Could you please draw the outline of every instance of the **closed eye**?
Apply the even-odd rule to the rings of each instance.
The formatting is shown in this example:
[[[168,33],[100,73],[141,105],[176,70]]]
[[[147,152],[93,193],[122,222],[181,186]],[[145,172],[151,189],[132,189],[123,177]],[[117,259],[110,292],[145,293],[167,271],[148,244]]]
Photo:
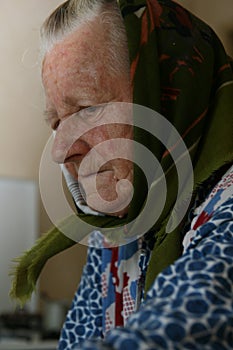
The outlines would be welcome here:
[[[100,105],[87,107],[82,109],[79,113],[80,117],[84,119],[96,120],[100,117],[101,113],[103,110],[104,105],[102,104]]]

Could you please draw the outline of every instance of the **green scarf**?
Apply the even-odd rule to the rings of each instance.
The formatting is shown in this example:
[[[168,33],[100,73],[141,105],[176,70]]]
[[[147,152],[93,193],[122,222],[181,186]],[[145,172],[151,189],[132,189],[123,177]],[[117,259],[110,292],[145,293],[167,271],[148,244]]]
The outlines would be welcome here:
[[[194,187],[193,191],[215,171],[225,164],[233,162],[233,125],[232,121],[233,107],[233,76],[230,62],[220,42],[214,33],[208,26],[174,2],[167,0],[122,0],[119,5],[123,16],[127,34],[131,66],[131,74],[134,98],[134,103],[144,106],[159,112],[171,122],[182,137],[190,154],[194,170]],[[76,243],[78,232],[79,241],[89,233],[92,226],[101,227],[103,232],[115,238],[125,236],[124,225],[135,219],[142,210],[147,197],[147,191],[143,173],[135,166],[134,195],[127,218],[119,219],[111,217],[100,217],[78,214],[79,220],[74,216],[66,219],[56,227],[52,228],[48,233],[40,238],[33,248],[17,259],[18,263],[15,269],[11,292],[11,296],[23,303],[28,299],[35,288],[36,282],[45,263],[51,257]],[[166,233],[166,227],[176,200],[178,180],[175,167],[169,154],[161,143],[148,133],[139,128],[135,128],[134,139],[151,150],[160,163],[166,176],[167,186],[167,197],[162,213],[150,230],[154,236],[155,242],[146,277],[146,291],[150,287],[158,273],[179,257],[182,252],[181,243],[183,238],[181,233],[184,221],[170,233]],[[129,230],[128,235],[140,233],[140,222],[150,220],[156,213],[156,202],[153,211],[148,212],[136,220]],[[149,190],[148,198],[153,193],[154,188]],[[68,232],[67,236],[61,232]]]

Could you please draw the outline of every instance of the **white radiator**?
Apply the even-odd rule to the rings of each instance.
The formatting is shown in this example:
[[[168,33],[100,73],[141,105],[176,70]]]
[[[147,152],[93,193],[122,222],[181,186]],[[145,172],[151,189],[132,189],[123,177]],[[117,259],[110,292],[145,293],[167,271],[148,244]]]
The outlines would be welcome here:
[[[38,202],[38,191],[36,183],[32,181],[4,178],[0,178],[0,314],[4,312],[11,312],[15,310],[15,305],[10,299],[8,295],[10,287],[11,280],[9,276],[10,269],[12,266],[12,259],[19,256],[24,251],[32,246],[38,236],[39,227]],[[35,312],[37,307],[37,297],[34,295],[31,301],[27,305],[28,311]]]

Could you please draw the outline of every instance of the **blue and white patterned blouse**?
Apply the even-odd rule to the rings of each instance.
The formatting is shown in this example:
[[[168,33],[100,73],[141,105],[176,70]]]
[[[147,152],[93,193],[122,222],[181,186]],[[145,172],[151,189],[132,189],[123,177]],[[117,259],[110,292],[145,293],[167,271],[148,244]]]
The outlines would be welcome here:
[[[159,274],[138,310],[138,302],[143,296],[139,281],[143,281],[149,258],[149,250],[140,242],[134,242],[129,245],[120,247],[117,253],[110,250],[94,248],[89,248],[87,263],[84,269],[81,282],[63,327],[58,350],[73,350],[77,349],[88,350],[140,350],[157,350],[164,349],[179,350],[183,349],[198,350],[228,350],[233,349],[233,167],[209,194],[203,203],[192,212],[191,224],[184,240],[184,251],[182,256],[172,265]],[[121,300],[120,315],[117,309]],[[113,254],[117,254],[117,260],[113,259]],[[198,197],[203,196],[202,190]]]

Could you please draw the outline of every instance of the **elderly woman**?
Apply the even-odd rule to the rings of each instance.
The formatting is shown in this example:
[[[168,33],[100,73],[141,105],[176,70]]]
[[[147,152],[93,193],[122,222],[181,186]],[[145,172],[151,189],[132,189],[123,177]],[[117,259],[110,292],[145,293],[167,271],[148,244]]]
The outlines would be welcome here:
[[[231,63],[215,33],[205,24],[173,1],[167,0],[124,0],[117,2],[110,0],[69,0],[57,8],[46,21],[42,29],[43,51],[44,55],[42,76],[46,97],[46,112],[51,128],[55,130],[53,153],[54,160],[65,165],[63,169],[67,182],[77,185],[73,197],[77,207],[77,215],[85,221],[76,228],[80,233],[86,222],[100,229],[93,232],[82,279],[63,327],[59,343],[58,350],[88,349],[231,349],[233,345],[233,312],[232,307],[233,267],[233,170],[232,165],[233,141],[233,76]],[[146,232],[140,235],[141,222],[148,222],[156,215],[158,195],[153,197],[155,187],[160,188],[159,178],[154,173],[151,185],[146,186],[142,172],[126,157],[110,159],[96,176],[97,184],[95,189],[109,206],[117,197],[116,187],[123,178],[134,186],[134,194],[131,202],[122,206],[121,202],[110,208],[100,205],[90,189],[90,168],[80,174],[81,162],[96,144],[114,139],[123,138],[143,144],[156,156],[166,176],[167,190],[166,202],[160,215]],[[121,121],[117,124],[107,120],[101,108],[116,101],[127,105],[133,103],[160,113],[171,123],[181,136],[192,162],[194,183],[188,214],[171,230],[167,229],[176,201],[179,180],[171,156],[181,140],[167,150],[146,128],[148,120],[144,121],[146,130]],[[20,299],[26,299],[36,280],[28,281],[30,273],[37,276],[47,258],[75,243],[55,228],[23,257],[16,274],[12,295]],[[132,219],[135,236],[128,244],[110,245],[111,238],[102,236],[101,228],[114,227],[123,232]],[[80,128],[90,115],[98,116],[103,122],[95,124],[85,132]],[[140,215],[149,196],[155,199],[147,212]],[[79,130],[80,138],[67,142],[75,127]],[[130,187],[121,187],[123,199],[129,196]],[[182,200],[187,200],[184,180]],[[183,172],[187,182],[190,175],[184,167]],[[31,267],[28,262],[32,257],[37,261]],[[74,117],[80,121],[68,123]],[[67,220],[66,228],[74,222]]]

